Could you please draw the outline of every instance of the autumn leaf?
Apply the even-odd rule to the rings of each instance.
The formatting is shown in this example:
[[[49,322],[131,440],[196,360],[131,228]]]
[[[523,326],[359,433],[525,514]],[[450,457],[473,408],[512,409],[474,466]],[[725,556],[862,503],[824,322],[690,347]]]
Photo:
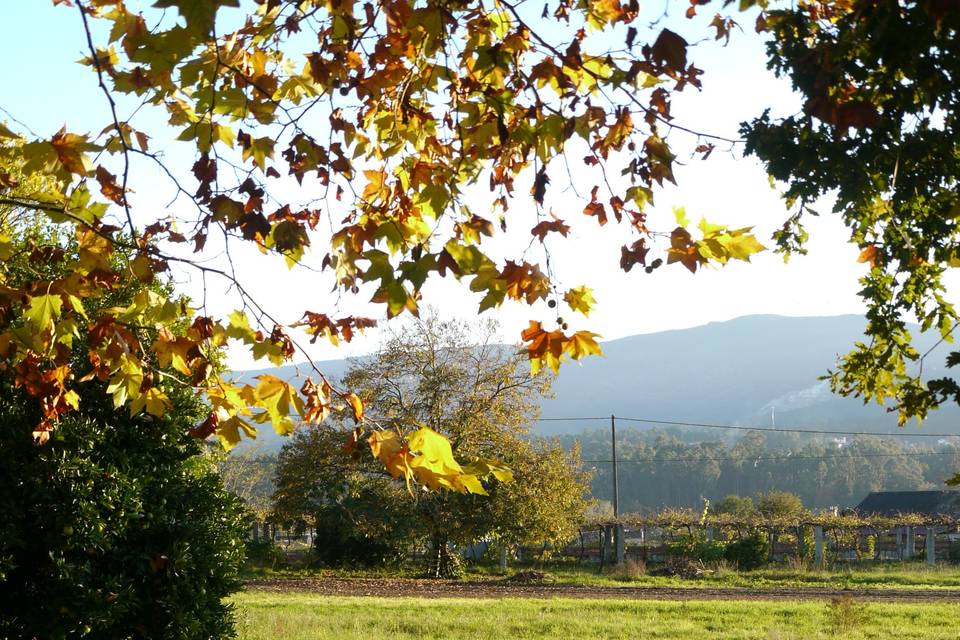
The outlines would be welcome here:
[[[583,285],[571,289],[564,294],[564,299],[570,308],[574,310],[582,313],[587,317],[596,303],[590,288]]]
[[[870,244],[865,247],[858,256],[857,263],[869,263],[870,267],[874,268],[879,258],[878,250],[876,245]]]
[[[167,396],[159,389],[155,387],[151,387],[132,398],[130,405],[130,414],[135,415],[145,409],[150,414],[161,418],[173,405]]]
[[[353,413],[353,418],[356,423],[361,423],[364,418],[364,406],[362,400],[354,393],[347,394],[347,401]]]
[[[125,195],[121,186],[116,183],[116,176],[112,174],[102,166],[98,166],[95,173],[96,180],[100,183],[102,194],[115,203],[121,205],[125,203]]]
[[[531,234],[539,239],[542,244],[545,241],[546,235],[551,232],[559,233],[562,236],[566,237],[570,231],[570,227],[557,217],[552,220],[539,222],[536,226],[531,229]]]
[[[269,374],[262,374],[256,377],[259,382],[253,390],[253,396],[257,407],[263,409],[264,413],[254,418],[261,422],[270,421],[278,435],[288,435],[293,432],[295,425],[290,416],[295,411],[301,415],[303,414],[303,402],[296,390],[293,386],[277,377]]]
[[[31,297],[29,304],[24,313],[24,317],[35,326],[38,330],[43,331],[50,327],[54,319],[60,318],[63,303],[62,298],[58,295],[52,295],[48,294]]]

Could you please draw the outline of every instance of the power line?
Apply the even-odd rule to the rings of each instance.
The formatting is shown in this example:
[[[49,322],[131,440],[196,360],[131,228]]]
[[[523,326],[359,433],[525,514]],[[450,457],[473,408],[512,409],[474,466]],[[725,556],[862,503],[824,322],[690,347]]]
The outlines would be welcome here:
[[[890,433],[886,434],[866,431],[837,431],[820,428],[782,428],[691,422],[662,420],[616,416],[617,420],[640,423],[673,426],[766,432],[781,433],[794,433],[820,435],[846,435],[881,437],[921,437],[954,438],[960,437],[960,434],[919,432],[913,433]],[[609,416],[602,417],[560,417],[540,418],[537,422],[575,422],[609,420]]]
[[[758,462],[793,460],[820,460],[839,459],[843,460],[873,458],[885,458],[960,455],[960,451],[954,452],[914,452],[892,453],[865,453],[861,454],[817,456],[811,455],[794,455],[747,457],[683,457],[665,458],[651,457],[643,458],[617,459],[618,464],[649,462],[690,462],[713,461],[719,462],[736,461],[760,463]],[[581,460],[585,463],[611,463],[612,460]]]

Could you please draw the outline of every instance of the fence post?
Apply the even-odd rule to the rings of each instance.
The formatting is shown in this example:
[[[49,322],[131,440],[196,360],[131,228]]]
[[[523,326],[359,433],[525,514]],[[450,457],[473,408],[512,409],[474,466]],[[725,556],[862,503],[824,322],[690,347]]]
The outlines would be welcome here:
[[[817,524],[814,528],[815,550],[814,560],[817,568],[822,568],[824,565],[824,542],[823,527]]]
[[[259,522],[254,519],[252,526],[252,540],[256,542],[259,540]]]
[[[914,556],[915,551],[914,526],[907,526],[905,532],[905,547],[904,558],[908,560]]]
[[[936,527],[928,526],[926,529],[926,538],[925,542],[926,550],[926,560],[928,565],[934,565],[936,561],[935,543],[936,541]]]
[[[505,573],[507,568],[507,554],[506,541],[501,540],[499,544],[499,551],[498,568],[500,573]]]
[[[617,524],[614,531],[616,564],[622,564],[625,560],[625,530],[623,524]]]

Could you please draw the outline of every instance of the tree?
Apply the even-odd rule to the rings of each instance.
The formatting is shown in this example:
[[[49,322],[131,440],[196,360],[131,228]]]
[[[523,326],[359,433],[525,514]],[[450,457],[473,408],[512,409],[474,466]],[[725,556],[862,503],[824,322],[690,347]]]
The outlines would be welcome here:
[[[162,417],[117,405],[108,383],[90,375],[64,401],[75,405],[42,448],[35,445],[31,432],[43,415],[25,385],[55,385],[74,371],[78,376],[95,371],[96,363],[86,362],[90,347],[75,328],[63,327],[56,348],[70,364],[23,381],[23,372],[0,369],[0,505],[0,637],[183,638],[217,638],[233,636],[232,608],[222,600],[239,587],[238,570],[243,557],[242,537],[246,515],[238,500],[226,493],[199,441],[188,434],[207,408],[190,388],[159,380],[154,382],[165,398]],[[24,279],[62,277],[63,264],[76,257],[77,245],[41,223],[18,227],[6,268],[4,286],[14,290]],[[137,282],[118,284],[104,297],[87,297],[82,304],[92,315],[99,306],[131,306],[154,291]],[[7,330],[30,332],[32,320],[6,308]],[[113,255],[113,264],[119,266],[126,257]]]
[[[441,321],[431,314],[392,334],[372,357],[356,361],[346,373],[346,382],[361,395],[371,419],[386,429],[350,453],[332,445],[344,433],[315,427],[299,434],[281,452],[277,475],[276,510],[291,519],[306,513],[315,517],[316,527],[330,526],[332,521],[352,523],[349,541],[369,547],[372,539],[406,539],[408,544],[427,534],[434,556],[432,569],[435,576],[451,575],[457,569],[448,544],[468,544],[491,536],[507,544],[559,542],[570,538],[583,518],[589,479],[581,469],[578,450],[566,451],[556,442],[530,439],[529,426],[537,415],[540,395],[548,390],[549,380],[545,375],[531,376],[522,356],[496,341],[495,323],[469,324]],[[389,454],[380,442],[395,430],[411,431],[438,434],[445,436],[469,472],[494,457],[504,466],[493,469],[496,478],[472,490],[487,497],[443,490],[439,482],[429,489],[399,493],[397,485],[383,482],[384,468],[403,478],[391,456],[406,455],[401,449]],[[380,465],[360,450],[379,447]],[[305,473],[305,469],[319,469],[318,473]]]
[[[748,496],[728,495],[716,503],[713,510],[719,514],[729,515],[735,518],[746,520],[752,517],[755,513],[754,501]]]
[[[410,505],[411,499],[404,486],[396,482],[369,456],[359,457],[343,452],[344,430],[328,425],[297,429],[279,453],[274,471],[274,485],[272,517],[287,526],[312,527],[315,531],[314,545],[317,559],[327,565],[381,565],[403,560],[412,545],[424,537]]]
[[[231,340],[278,364],[296,355],[303,332],[312,339],[349,340],[374,320],[338,314],[336,299],[369,295],[390,316],[417,312],[427,280],[453,276],[478,294],[480,312],[509,301],[531,305],[534,318],[522,335],[533,370],[600,352],[595,333],[568,327],[572,317],[595,306],[589,284],[557,282],[549,265],[549,251],[575,227],[614,222],[626,232],[613,249],[624,271],[653,272],[666,262],[695,271],[705,265],[748,259],[763,247],[749,231],[703,222],[693,227],[683,209],[665,226],[648,217],[648,207],[682,155],[707,159],[717,146],[742,142],[687,128],[670,114],[673,93],[700,86],[702,72],[686,39],[666,27],[637,28],[638,0],[557,1],[541,10],[525,3],[386,0],[361,3],[267,0],[242,8],[236,0],[158,0],[143,12],[115,0],[53,0],[74,12],[89,47],[84,62],[101,88],[106,117],[91,136],[67,129],[39,137],[17,123],[0,127],[0,204],[40,213],[76,233],[85,250],[70,267],[82,277],[49,283],[25,282],[5,303],[34,315],[38,339],[0,331],[1,354],[21,376],[60,367],[53,345],[61,321],[111,336],[104,348],[92,348],[107,377],[146,366],[134,328],[152,324],[159,310],[193,327],[176,341],[156,340],[146,350],[175,364],[177,375],[211,399],[212,411],[197,433],[235,443],[264,423],[287,435],[293,428],[290,409],[309,422],[321,422],[335,406],[350,407],[359,424],[364,411],[356,393],[331,385],[319,370],[300,392],[270,374],[249,385],[227,382],[209,364],[209,354]],[[872,3],[853,0],[743,1],[740,9],[760,8],[755,28],[769,35],[770,66],[790,76],[806,100],[803,114],[774,122],[765,115],[743,127],[745,150],[766,162],[794,211],[776,238],[782,252],[803,250],[803,220],[820,194],[838,191],[837,205],[871,270],[864,280],[870,342],[857,347],[830,378],[835,390],[881,401],[892,397],[903,421],[960,394],[954,380],[924,381],[905,321],[912,315],[949,339],[958,318],[943,291],[942,274],[956,259],[954,140],[957,13],[941,0]],[[171,269],[190,270],[235,292],[238,311],[223,317],[156,297],[129,318],[106,310],[84,323],[75,304],[119,276],[150,280]],[[282,318],[252,294],[232,257],[249,246],[295,268],[323,273],[337,295],[309,302],[301,317]],[[738,32],[727,1],[691,0],[686,15],[719,43]],[[72,389],[66,381],[34,390],[44,413],[34,430],[42,440],[71,406],[56,400]],[[180,202],[158,218],[148,212],[154,174],[160,175]],[[136,255],[125,274],[103,269],[102,258],[121,246]],[[573,167],[586,178],[569,184],[584,215],[569,216],[570,199],[554,187]],[[160,391],[148,384],[116,397],[133,402]],[[480,479],[449,476],[447,483],[476,486]],[[410,469],[410,479],[426,482],[428,471]]]
[[[785,491],[773,490],[763,494],[759,494],[756,503],[756,512],[766,519],[771,521],[780,519],[785,520],[795,519],[805,513],[806,509],[801,499],[795,494]]]
[[[959,318],[945,291],[944,276],[958,264],[958,214],[957,119],[960,112],[960,38],[960,15],[952,3],[921,0],[905,2],[803,2],[763,14],[763,28],[769,31],[769,66],[778,74],[788,76],[804,100],[803,112],[776,121],[766,114],[743,126],[747,152],[764,160],[771,176],[785,185],[784,198],[794,212],[776,238],[782,251],[802,250],[806,234],[801,223],[806,216],[816,215],[815,200],[828,193],[837,194],[833,211],[841,215],[862,252],[859,260],[869,266],[861,294],[868,306],[866,334],[870,339],[858,344],[829,377],[834,391],[879,401],[891,400],[902,424],[912,415],[920,419],[944,401],[960,401],[960,387],[954,379],[924,380],[924,355],[914,349],[907,319],[916,318],[923,330],[936,329],[949,343]],[[947,355],[948,367],[960,362],[960,351]]]
[[[673,163],[681,151],[708,157],[720,139],[685,128],[671,117],[670,93],[700,86],[700,71],[688,58],[687,41],[669,29],[656,30],[645,45],[636,26],[637,1],[560,2],[543,10],[519,3],[377,1],[364,3],[268,0],[239,7],[237,0],[155,0],[152,8],[111,0],[53,0],[73,13],[89,47],[84,62],[103,94],[103,119],[89,136],[67,128],[39,137],[18,122],[0,127],[0,202],[16,212],[39,212],[77,236],[83,251],[66,267],[80,278],[28,282],[5,294],[6,305],[32,313],[38,331],[35,340],[0,330],[1,356],[23,377],[64,365],[50,348],[64,323],[103,337],[90,348],[120,401],[162,400],[160,388],[148,382],[120,393],[122,371],[147,371],[155,357],[211,401],[211,413],[196,432],[235,443],[262,422],[287,435],[294,427],[291,411],[307,422],[320,423],[334,407],[350,407],[358,424],[365,414],[357,395],[333,385],[318,371],[299,391],[268,373],[252,384],[231,384],[210,365],[211,353],[230,341],[278,364],[295,356],[304,333],[312,340],[348,341],[374,321],[336,313],[338,296],[370,296],[390,317],[406,312],[416,315],[425,281],[439,277],[462,279],[478,295],[480,312],[511,300],[532,306],[537,317],[521,335],[533,370],[601,352],[594,332],[569,329],[570,314],[588,314],[595,303],[589,285],[553,281],[547,249],[578,226],[615,222],[625,233],[613,248],[624,270],[652,272],[666,262],[694,271],[706,264],[748,259],[763,247],[749,231],[702,222],[694,228],[682,210],[662,228],[649,226],[645,210],[664,181],[674,182]],[[191,272],[236,294],[236,312],[223,318],[207,311],[203,300],[177,306],[168,296],[156,296],[124,317],[107,308],[83,320],[82,301],[119,278],[154,279],[171,270]],[[302,316],[287,318],[258,302],[232,260],[249,246],[298,270],[318,270],[337,295],[308,299]],[[68,381],[32,392],[45,412],[34,429],[41,440],[72,407],[54,400],[73,389]],[[562,197],[550,189],[574,162],[586,177],[573,221],[563,194],[562,219],[550,210]],[[191,327],[184,335],[145,342],[139,328],[155,326],[159,314]],[[178,200],[156,217],[156,175]],[[132,261],[119,273],[103,262],[119,248],[131,253]],[[709,23],[718,40],[729,36],[732,21],[719,16]],[[449,476],[445,481],[475,487],[480,479]],[[671,130],[687,136],[675,149],[666,137]],[[429,471],[410,469],[411,478],[425,483]]]

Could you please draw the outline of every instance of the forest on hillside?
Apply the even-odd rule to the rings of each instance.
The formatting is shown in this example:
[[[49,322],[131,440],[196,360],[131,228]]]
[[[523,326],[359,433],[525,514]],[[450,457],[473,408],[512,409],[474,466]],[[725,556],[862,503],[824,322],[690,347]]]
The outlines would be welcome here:
[[[699,440],[695,432],[644,431],[628,429],[617,433],[620,512],[645,512],[667,507],[700,507],[704,498],[715,502],[728,495],[751,495],[772,490],[786,490],[797,494],[808,508],[855,507],[870,491],[945,489],[944,481],[960,469],[960,448],[955,440],[916,444],[869,436],[849,436],[843,439],[777,435],[774,441],[761,432],[751,431],[736,439],[720,440],[714,432]],[[612,494],[610,431],[596,430],[563,438],[566,444],[581,443],[584,463],[593,469],[592,493],[595,498],[610,501]]]

